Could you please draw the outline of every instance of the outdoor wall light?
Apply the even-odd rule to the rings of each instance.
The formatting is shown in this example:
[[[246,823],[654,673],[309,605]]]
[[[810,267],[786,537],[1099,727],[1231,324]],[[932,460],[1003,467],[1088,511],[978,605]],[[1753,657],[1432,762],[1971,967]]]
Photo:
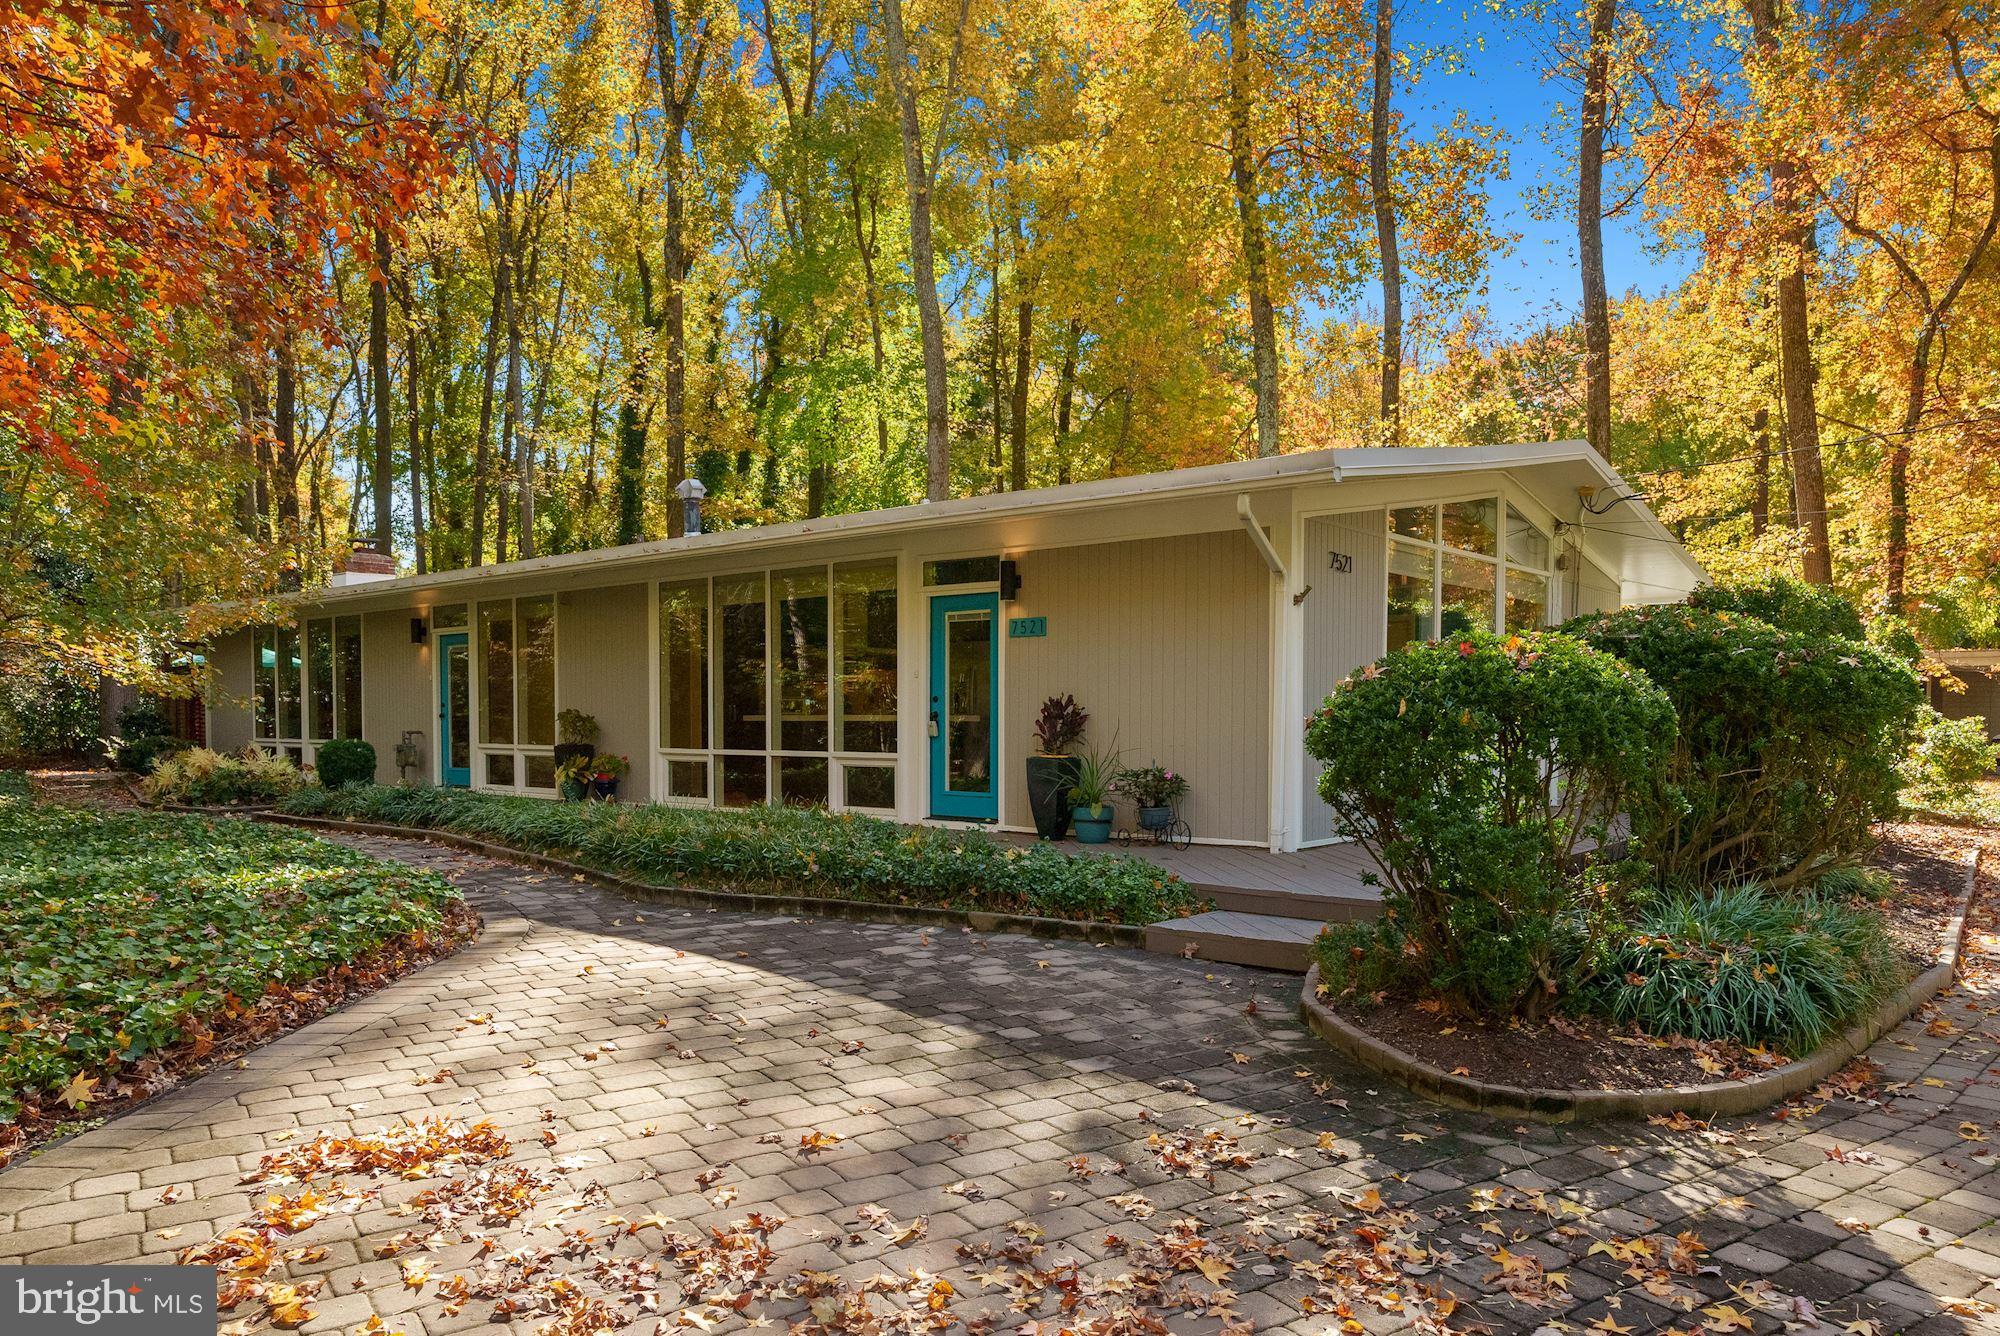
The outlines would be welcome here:
[[[425,618],[421,616],[415,616],[410,619],[410,634],[411,644],[422,645],[426,642],[428,635],[428,627]]]

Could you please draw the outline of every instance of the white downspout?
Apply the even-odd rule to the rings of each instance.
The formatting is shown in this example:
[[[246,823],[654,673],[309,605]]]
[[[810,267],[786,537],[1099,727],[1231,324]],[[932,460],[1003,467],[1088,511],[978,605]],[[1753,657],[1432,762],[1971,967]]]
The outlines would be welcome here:
[[[1290,651],[1287,624],[1289,582],[1285,565],[1257,518],[1247,493],[1236,496],[1236,513],[1273,577],[1269,606],[1270,704],[1267,740],[1269,774],[1267,778],[1267,847],[1274,853],[1286,848],[1290,797],[1286,741],[1282,721],[1287,715],[1291,694]]]
[[[1283,584],[1287,570],[1256,517],[1248,494],[1239,494],[1236,499],[1236,510],[1240,520],[1272,573]]]

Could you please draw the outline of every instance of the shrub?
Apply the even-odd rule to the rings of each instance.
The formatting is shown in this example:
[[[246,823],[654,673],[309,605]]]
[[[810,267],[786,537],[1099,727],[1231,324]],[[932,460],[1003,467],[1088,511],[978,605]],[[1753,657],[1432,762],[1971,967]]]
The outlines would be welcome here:
[[[304,779],[287,758],[247,746],[241,754],[226,755],[202,748],[186,749],[161,761],[156,770],[144,781],[143,792],[152,801],[194,805],[219,805],[275,801],[298,788]]]
[[[64,666],[14,662],[0,676],[0,756],[71,756],[92,751],[101,729],[96,681]]]
[[[1407,646],[1345,681],[1308,722],[1306,749],[1324,765],[1319,791],[1378,866],[1394,942],[1393,967],[1408,987],[1428,984],[1461,1008],[1492,1015],[1538,1014],[1571,982],[1563,962],[1577,954],[1625,869],[1576,857],[1583,840],[1605,841],[1611,821],[1668,751],[1675,724],[1668,699],[1628,665],[1555,632],[1501,638],[1480,632],[1461,640]]]
[[[1632,818],[1644,854],[1668,885],[1697,886],[1755,875],[1778,887],[1809,879],[1828,863],[1857,862],[1871,845],[1871,823],[1895,814],[1897,802],[1896,764],[1921,701],[1921,687],[1913,670],[1894,656],[1854,640],[1787,631],[1752,617],[1682,605],[1626,609],[1573,622],[1566,629],[1643,670],[1672,700],[1681,722],[1669,762],[1654,783],[1635,791]]]
[[[1041,844],[1013,847],[975,833],[903,826],[881,819],[786,807],[711,810],[649,805],[577,804],[438,788],[368,787],[340,790],[302,788],[281,804],[289,812],[446,831],[569,860],[649,883],[1038,915],[1088,921],[1145,924],[1195,910],[1199,904],[1184,882],[1137,858],[1076,856]]]
[[[1822,896],[1781,894],[1750,881],[1704,892],[1670,895],[1641,916],[1611,951],[1593,988],[1596,1006],[1618,1019],[1633,1021],[1651,1033],[1769,1045],[1791,1055],[1804,1054],[1871,1009],[1904,979],[1900,961],[1875,910]]]
[[[377,760],[375,748],[365,740],[349,738],[330,741],[320,745],[316,751],[315,765],[319,781],[326,788],[342,788],[354,785],[374,783]]]
[[[1688,596],[1687,605],[1708,611],[1752,618],[1785,631],[1814,638],[1859,641],[1867,639],[1861,617],[1853,605],[1836,590],[1778,574],[1761,580],[1704,586]]]
[[[1912,744],[1897,768],[1904,808],[1961,820],[1977,820],[1985,816],[1987,806],[1980,786],[2000,763],[2000,744],[1989,740],[1985,718],[1948,719],[1930,706],[1922,707]]]
[[[172,736],[172,725],[156,702],[142,699],[122,709],[117,720],[117,735],[113,742],[112,758],[118,768],[142,775],[150,774],[161,759],[186,749],[193,744]]]
[[[293,831],[240,821],[154,813],[108,813],[0,797],[0,987],[11,1023],[0,1029],[0,1123],[36,1106],[65,1115],[51,1100],[75,1075],[110,1076],[166,1047],[201,1039],[225,1024],[243,1025],[271,987],[314,981],[396,939],[437,931],[457,893],[437,874],[390,863]]]

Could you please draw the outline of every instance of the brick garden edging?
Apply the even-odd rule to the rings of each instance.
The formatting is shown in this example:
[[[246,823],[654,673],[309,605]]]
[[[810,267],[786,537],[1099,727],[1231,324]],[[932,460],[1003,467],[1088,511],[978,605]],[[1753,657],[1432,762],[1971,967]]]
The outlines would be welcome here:
[[[594,867],[444,831],[262,811],[246,813],[253,820],[308,829],[325,829],[409,839],[438,844],[575,878],[636,898],[675,906],[760,914],[833,918],[853,921],[961,928],[984,932],[1008,932],[1050,939],[1079,940],[1144,950],[1146,927],[1002,913],[659,885],[621,876]]]
[[[1750,1113],[1812,1089],[1942,991],[1954,977],[1983,852],[1976,849],[1966,868],[1964,886],[1954,915],[1945,928],[1943,948],[1936,963],[1882,1002],[1874,1013],[1807,1057],[1747,1078],[1641,1090],[1545,1089],[1486,1082],[1449,1073],[1360,1028],[1318,999],[1319,973],[1316,963],[1306,973],[1300,1000],[1301,1017],[1314,1032],[1345,1055],[1438,1103],[1482,1112],[1546,1122],[1588,1121],[1669,1114],[1678,1111],[1704,1117]]]

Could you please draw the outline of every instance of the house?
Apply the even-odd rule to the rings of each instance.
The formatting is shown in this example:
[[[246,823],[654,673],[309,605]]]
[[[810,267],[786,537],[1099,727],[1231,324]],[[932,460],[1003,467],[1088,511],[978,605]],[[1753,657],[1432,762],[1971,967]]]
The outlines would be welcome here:
[[[1931,705],[1947,718],[1956,719],[1975,717],[1983,719],[1988,738],[2000,742],[2000,649],[1948,649],[1937,652],[1936,657],[1949,670],[1950,682],[1937,678],[1928,679],[1926,685]]]
[[[309,762],[319,741],[359,735],[376,745],[379,778],[552,796],[557,712],[576,707],[600,721],[600,747],[632,761],[620,798],[695,805],[802,802],[902,819],[1031,830],[1024,770],[1039,702],[1068,692],[1091,713],[1088,742],[1185,772],[1193,788],[1181,811],[1199,840],[1287,851],[1330,841],[1335,833],[1301,742],[1305,716],[1349,671],[1414,638],[1553,624],[1580,611],[1681,598],[1704,572],[1612,469],[1581,441],[1506,446],[1336,449],[735,530],[419,576],[364,578],[297,597],[295,621],[230,634],[212,646],[208,736],[221,749],[256,742]]]

